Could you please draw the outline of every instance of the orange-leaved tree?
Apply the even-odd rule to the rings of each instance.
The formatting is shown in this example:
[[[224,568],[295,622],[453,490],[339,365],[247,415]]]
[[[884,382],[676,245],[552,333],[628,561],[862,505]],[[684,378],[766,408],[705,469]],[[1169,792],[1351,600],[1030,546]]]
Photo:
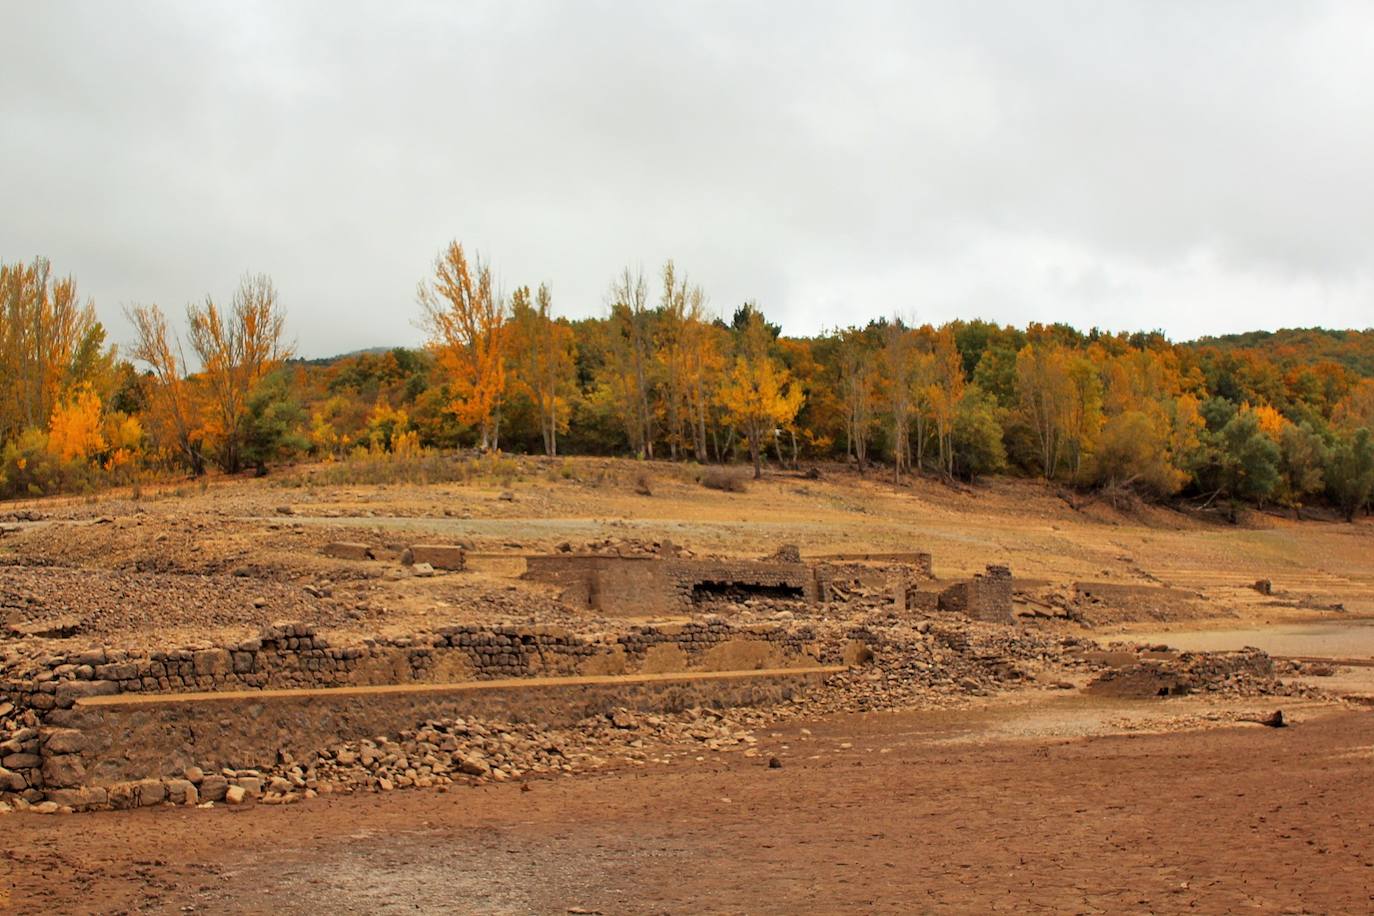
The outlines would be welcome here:
[[[151,372],[150,401],[151,413],[166,431],[162,438],[195,475],[203,474],[206,462],[201,447],[202,434],[199,427],[198,410],[185,375],[185,362],[179,339],[168,327],[164,315],[158,306],[135,305],[125,310],[126,316],[135,329],[137,337],[131,355],[133,359],[147,364]]]
[[[5,394],[0,400],[0,441],[16,438],[23,429],[39,429],[47,423],[60,398],[83,383],[97,383],[108,373],[113,362],[113,350],[105,347],[105,332],[95,315],[93,303],[81,301],[73,278],[54,279],[48,260],[39,257],[30,264],[0,264],[0,388]]]
[[[82,384],[73,390],[68,398],[60,401],[54,406],[49,423],[48,449],[64,462],[88,460],[106,449],[106,441],[103,432],[102,401],[89,384]]]
[[[188,306],[189,340],[201,362],[203,375],[210,394],[210,429],[212,437],[218,441],[221,465],[227,473],[236,473],[241,469],[245,419],[250,395],[261,380],[291,355],[293,348],[284,341],[284,315],[279,305],[274,284],[266,274],[244,275],[227,314],[222,312],[211,298],[207,297],[204,306]]]
[[[433,278],[420,282],[417,295],[423,310],[423,324],[429,335],[429,346],[447,380],[451,397],[448,408],[461,423],[477,428],[482,450],[499,448],[499,409],[505,388],[506,312],[504,304],[494,292],[490,268],[478,255],[470,262],[461,244],[453,240],[435,259]]]
[[[802,390],[792,382],[789,372],[774,359],[771,353],[774,337],[759,311],[751,306],[746,306],[746,312],[739,337],[733,370],[718,394],[728,420],[742,430],[747,439],[756,479],[761,477],[761,457],[765,436],[772,436],[778,427],[790,423],[802,405],[804,396]]]

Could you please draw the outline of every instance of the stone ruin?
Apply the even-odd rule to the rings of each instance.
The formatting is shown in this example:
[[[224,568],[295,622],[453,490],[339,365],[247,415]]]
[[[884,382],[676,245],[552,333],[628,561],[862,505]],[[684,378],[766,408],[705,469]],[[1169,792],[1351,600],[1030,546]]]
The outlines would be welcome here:
[[[633,626],[609,633],[580,634],[549,625],[454,625],[423,633],[337,645],[302,622],[268,625],[254,638],[227,644],[143,652],[96,648],[75,651],[0,672],[0,799],[78,809],[219,801],[232,791],[252,799],[264,790],[260,772],[287,756],[302,758],[337,743],[404,731],[419,721],[466,716],[566,725],[620,707],[659,711],[772,703],[787,700],[848,664],[856,633],[824,634],[809,626],[736,626],[717,618],[673,625]],[[207,774],[203,780],[185,778],[187,771]]]
[[[785,559],[737,560],[681,559],[674,557],[629,557],[588,554],[567,554],[529,557],[524,578],[560,585],[563,600],[574,606],[594,610],[608,616],[649,616],[687,613],[704,598],[728,593],[795,599],[815,604],[824,593],[823,579],[817,568]]]
[[[897,611],[955,612],[981,622],[1013,624],[1013,578],[1006,565],[989,565],[985,572],[941,588],[934,576],[930,553],[836,554],[805,562],[794,545],[784,545],[772,555],[760,560],[683,558],[674,551],[631,555],[568,552],[528,557],[524,578],[560,586],[560,597],[570,605],[607,615],[628,617],[691,614],[704,601],[716,596],[755,597],[788,599],[814,605],[847,599],[856,589],[891,588]]]

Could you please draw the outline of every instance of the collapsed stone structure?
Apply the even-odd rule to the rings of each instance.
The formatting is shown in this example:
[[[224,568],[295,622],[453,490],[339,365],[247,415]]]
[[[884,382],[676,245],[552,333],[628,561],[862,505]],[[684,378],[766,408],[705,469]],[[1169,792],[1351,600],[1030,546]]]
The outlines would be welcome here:
[[[575,607],[593,609],[609,616],[644,616],[678,614],[690,611],[703,597],[733,593],[788,598],[814,603],[824,594],[825,580],[821,571],[807,564],[782,560],[713,560],[575,554],[528,557],[525,578],[560,585],[563,600]]]
[[[827,603],[851,588],[891,587],[898,610],[952,611],[985,622],[1013,624],[1011,571],[1005,565],[991,565],[971,579],[936,590],[930,553],[842,554],[822,558],[813,563],[803,562],[795,547],[786,544],[776,554],[763,560],[691,559],[657,555],[556,554],[526,558],[525,578],[560,586],[562,600],[575,607],[594,610],[608,616],[686,615],[704,600],[718,596],[785,598],[810,604]]]
[[[972,579],[954,584],[939,593],[937,605],[940,610],[959,612],[973,619],[991,623],[1014,623],[1012,608],[1013,582],[1010,570],[1006,565],[989,565],[985,574],[976,574]]]
[[[688,622],[629,626],[596,635],[548,625],[454,625],[419,634],[337,645],[305,623],[267,625],[254,639],[145,652],[95,647],[0,671],[0,795],[75,809],[252,797],[263,790],[258,774],[292,756],[309,756],[324,746],[412,729],[417,721],[476,715],[557,724],[623,707],[670,712],[696,706],[758,705],[789,699],[830,674],[874,659],[872,632],[822,614],[816,623],[796,623],[788,612],[765,624],[739,625],[703,611],[757,596],[814,606],[878,593],[897,580],[903,610],[940,609],[999,624],[1011,622],[1011,575],[1005,566],[939,590],[928,553],[841,555],[805,562],[793,546],[760,560],[697,559],[671,547],[650,555],[566,554],[527,558],[526,578],[558,585],[568,603],[610,616],[685,615]],[[460,545],[414,545],[393,556],[366,544],[334,543],[324,553],[343,560],[391,560],[452,570],[464,569],[466,554]]]

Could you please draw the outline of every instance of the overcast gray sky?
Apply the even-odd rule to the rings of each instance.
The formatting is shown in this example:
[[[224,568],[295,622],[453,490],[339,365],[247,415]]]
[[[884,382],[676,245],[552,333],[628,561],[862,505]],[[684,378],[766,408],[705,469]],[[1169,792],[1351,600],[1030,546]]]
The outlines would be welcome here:
[[[94,300],[116,343],[129,340],[120,305],[152,301],[175,313],[208,294],[227,298],[244,270],[273,275],[304,356],[417,341],[415,289],[441,246],[453,237],[489,256],[505,289],[547,280],[564,315],[602,314],[609,280],[626,262],[653,271],[669,256],[702,285],[721,314],[752,298],[794,335],[898,312],[925,322],[978,317],[1019,324],[1032,320],[1121,329],[1164,328],[1173,338],[1286,326],[1370,327],[1374,314],[1374,4],[1317,2],[697,3],[691,2],[83,3],[0,0],[0,260],[47,256]]]

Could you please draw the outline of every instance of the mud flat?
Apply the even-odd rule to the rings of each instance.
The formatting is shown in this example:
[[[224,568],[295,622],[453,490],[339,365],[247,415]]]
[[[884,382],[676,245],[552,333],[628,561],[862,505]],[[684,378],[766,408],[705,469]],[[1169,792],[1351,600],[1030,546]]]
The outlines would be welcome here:
[[[318,913],[323,911],[541,913],[1028,911],[1189,912],[1365,912],[1374,901],[1373,793],[1366,791],[1374,744],[1374,714],[1333,709],[1296,709],[1291,729],[1269,729],[1248,723],[1184,732],[1103,734],[1103,709],[1124,721],[1148,722],[1162,708],[1188,709],[1172,701],[1094,707],[1055,701],[1014,710],[916,711],[836,716],[784,725],[760,742],[760,758],[720,755],[701,763],[631,767],[588,778],[426,793],[324,797],[286,808],[110,812],[71,818],[11,817],[0,875],[16,913],[105,911]],[[1003,731],[1019,720],[1036,726],[1010,739]],[[1098,737],[1081,738],[1089,718]]]

